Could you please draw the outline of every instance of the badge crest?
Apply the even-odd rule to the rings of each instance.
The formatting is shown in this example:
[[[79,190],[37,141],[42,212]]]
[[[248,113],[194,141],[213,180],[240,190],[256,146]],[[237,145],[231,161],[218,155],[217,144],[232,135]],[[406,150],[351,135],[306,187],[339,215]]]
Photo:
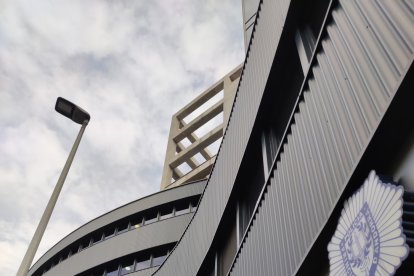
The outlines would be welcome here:
[[[401,224],[403,197],[404,188],[393,185],[382,183],[374,171],[371,171],[367,179],[359,190],[345,202],[334,236],[328,245],[331,275],[390,275],[395,273],[395,271],[408,254],[408,247],[405,242],[405,236],[403,233]]]

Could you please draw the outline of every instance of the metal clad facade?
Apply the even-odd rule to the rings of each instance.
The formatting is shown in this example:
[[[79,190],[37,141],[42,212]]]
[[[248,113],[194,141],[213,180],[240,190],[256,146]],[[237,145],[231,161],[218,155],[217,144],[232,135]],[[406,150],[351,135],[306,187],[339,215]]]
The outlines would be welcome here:
[[[209,249],[228,200],[251,132],[273,60],[286,16],[290,1],[264,1],[258,13],[257,22],[243,72],[230,119],[216,162],[196,213],[182,238],[172,253],[155,274],[160,275],[196,275]]]
[[[414,58],[413,1],[394,1],[382,0],[356,1],[342,0],[332,11],[333,22],[327,26],[327,36],[322,42],[322,50],[317,55],[317,63],[312,68],[313,76],[308,82],[308,88],[305,92],[285,143],[265,194],[237,258],[231,272],[232,275],[292,275],[301,263],[312,243],[327,220],[360,157],[365,149]]]
[[[134,253],[139,249],[143,250],[177,241],[179,237],[190,220],[193,214],[190,213],[165,220],[142,227],[119,235],[90,247],[74,255],[47,271],[44,275],[75,275],[97,266],[111,261],[123,256]]]
[[[151,208],[173,201],[192,196],[201,194],[205,185],[205,181],[198,181],[200,182],[185,185],[156,193],[127,204],[109,212],[91,221],[72,232],[60,241],[40,258],[31,268],[28,275],[32,275],[38,269],[50,259],[67,247],[94,231],[123,218],[144,210]],[[165,231],[165,223],[174,223],[172,219],[155,223],[130,232],[138,233],[139,232],[146,233],[146,229],[153,229],[145,235],[150,235],[148,241],[133,249],[134,250],[141,247],[146,248],[153,247],[155,243],[159,244],[156,237],[163,241],[173,242],[177,241],[180,236],[183,232],[193,213],[184,216],[185,223],[183,226],[174,226],[178,232]],[[91,259],[94,253],[88,254],[84,252],[91,250],[96,247],[103,246],[102,244],[111,243],[119,238],[122,242],[123,237],[128,237],[129,233],[115,237],[96,245],[81,252],[85,257],[80,261],[85,262],[89,262],[90,265],[97,265]],[[114,243],[109,247],[105,247],[107,251],[119,250],[119,257],[131,252],[131,250],[127,249],[121,244]],[[75,257],[79,255],[77,254],[59,264],[56,268],[63,266],[66,262],[72,264],[77,264]],[[102,257],[105,251],[97,251],[96,255]],[[53,275],[53,270],[50,271]],[[77,271],[82,273],[82,270]],[[111,250],[108,248],[115,248]]]
[[[312,244],[322,229],[386,111],[414,58],[414,0],[338,0],[335,4],[311,69],[312,74],[301,97],[282,148],[260,201],[230,272],[234,275],[292,275],[300,266]],[[60,275],[75,274],[134,252],[176,241],[181,236],[179,243],[159,269],[153,268],[130,275],[197,275],[214,239],[230,198],[259,109],[291,2],[287,0],[261,0],[257,17],[231,115],[215,164],[195,216],[188,214],[172,218],[121,234],[90,247],[65,260],[46,273]],[[121,207],[90,222],[71,233],[43,256],[32,268],[31,273],[62,250],[94,231],[136,212],[200,193],[206,184],[201,182],[164,191]],[[290,7],[300,6],[299,0]]]

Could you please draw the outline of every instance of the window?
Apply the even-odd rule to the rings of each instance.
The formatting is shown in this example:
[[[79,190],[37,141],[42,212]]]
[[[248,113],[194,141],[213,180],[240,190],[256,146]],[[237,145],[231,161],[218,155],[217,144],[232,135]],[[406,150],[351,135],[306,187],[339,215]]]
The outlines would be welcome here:
[[[160,216],[160,220],[162,220],[173,217],[173,213],[171,212],[172,213],[165,214]]]
[[[300,29],[296,32],[295,39],[296,44],[299,56],[303,71],[305,75],[307,71],[311,60],[312,54],[313,51],[316,43],[316,40],[309,26],[308,25],[303,28]]]
[[[176,206],[175,216],[177,216],[189,213],[190,211],[190,205],[188,201],[186,202],[180,203],[179,202]]]
[[[188,198],[166,204],[142,212],[136,213],[104,227],[73,243],[54,256],[56,258],[44,265],[41,269],[47,266],[48,270],[53,262],[53,266],[88,248],[117,235],[139,228],[144,225],[148,225],[158,221],[189,213],[195,211],[200,197],[198,196],[193,196]],[[136,267],[140,270],[152,266],[158,266],[162,264],[166,258],[165,251],[158,251],[152,253],[154,253],[155,258],[141,261]],[[105,274],[104,271],[105,267],[101,267],[101,275],[118,275],[117,265],[116,267],[107,268]],[[127,274],[128,266],[135,268],[133,262],[124,264],[122,262],[119,271],[122,275]],[[143,217],[143,213],[145,214],[145,218]]]
[[[121,265],[121,268],[120,275],[123,275],[133,272],[134,261],[132,260],[130,261],[125,263]]]
[[[162,208],[161,207],[160,214],[160,220],[166,219],[168,218],[172,218],[174,215],[174,208],[170,205],[171,206],[166,206]]]
[[[155,266],[159,266],[164,262],[167,257],[167,255],[161,255],[163,256],[158,256],[153,258],[153,262],[152,264],[153,268]]]
[[[159,219],[156,217],[154,218],[150,218],[152,219],[145,220],[145,225],[147,225],[155,222]]]
[[[297,21],[298,25],[296,28],[295,40],[296,46],[304,74],[308,71],[312,55],[316,45],[318,35],[319,35],[328,6],[330,1],[326,0],[318,0],[314,1],[309,1],[301,12],[299,12]]]
[[[109,268],[107,271],[106,276],[118,276],[118,272],[119,268],[117,267],[115,268],[114,266],[113,268]]]
[[[130,230],[136,229],[142,226],[142,220],[143,220],[142,216],[137,217],[133,218],[131,220],[131,225]]]
[[[138,223],[131,225],[131,229],[130,230],[136,229],[141,227],[142,225],[142,223]]]
[[[237,228],[237,223],[236,219],[233,220],[228,223],[232,223],[231,224],[225,237],[221,244],[221,248],[218,253],[219,267],[220,275],[226,275],[230,268],[233,260],[236,254],[238,245],[237,236],[238,229]],[[235,218],[235,212],[231,217]]]
[[[78,252],[79,252],[89,247],[91,243],[91,239],[87,239],[87,240],[82,241],[79,246]]]
[[[124,222],[123,224],[122,222],[118,228],[118,232],[117,233],[118,235],[123,233],[127,231],[128,231],[129,227],[129,222]]]
[[[68,256],[67,253],[63,253],[60,259],[60,262],[64,261]]]
[[[262,151],[263,165],[265,177],[267,177],[271,168],[272,164],[277,152],[278,143],[275,131],[272,127],[269,126],[263,131],[262,136]]]
[[[168,255],[170,251],[175,245],[175,243],[169,243],[171,244],[156,247],[143,251],[138,251],[138,252],[123,256],[115,260],[112,260],[106,263],[103,263],[95,267],[89,269],[77,275],[80,276],[89,276],[93,275],[106,276],[113,276],[137,274],[135,271],[139,271],[147,269],[151,267],[155,267],[159,266],[164,262]],[[42,267],[39,271],[43,271],[44,267]],[[46,268],[50,268],[49,264]]]
[[[190,209],[188,208],[180,210],[176,210],[175,215],[177,216],[189,213],[190,211]]]
[[[79,246],[78,243],[73,243],[73,245],[72,243],[68,249],[67,254],[67,256],[68,258],[76,254],[77,253],[79,248],[77,247]]]
[[[158,221],[158,213],[154,214],[153,214],[145,217],[145,219],[144,224],[147,225],[155,222]]]
[[[393,162],[395,167],[394,172],[394,179],[401,182],[406,190],[414,190],[414,142],[413,142],[414,133],[413,133],[407,137],[411,138],[407,140],[410,142],[400,145],[400,150],[399,158]]]
[[[104,232],[104,239],[108,239],[114,236],[115,234],[115,229],[113,228],[111,228],[107,230]]]
[[[95,233],[92,237],[92,245],[94,245],[102,241],[103,236],[101,232],[97,233]]]
[[[264,175],[263,162],[251,161],[243,164],[243,168],[249,167],[249,170],[243,169],[239,177],[238,175],[238,180],[241,181],[241,186],[238,194],[239,194],[238,204],[235,207],[235,212],[238,217],[236,221],[238,230],[238,238],[241,239],[244,235],[248,227],[249,223],[254,211],[257,201],[260,195],[264,185]],[[253,145],[247,153],[251,154],[251,160],[260,160],[260,142],[256,140],[257,144]]]
[[[135,271],[137,271],[149,268],[151,263],[151,260],[149,259],[141,261],[140,261],[136,263]]]
[[[198,203],[200,199],[201,198],[198,197],[191,199],[190,204],[191,208],[191,212],[195,212],[197,209]]]

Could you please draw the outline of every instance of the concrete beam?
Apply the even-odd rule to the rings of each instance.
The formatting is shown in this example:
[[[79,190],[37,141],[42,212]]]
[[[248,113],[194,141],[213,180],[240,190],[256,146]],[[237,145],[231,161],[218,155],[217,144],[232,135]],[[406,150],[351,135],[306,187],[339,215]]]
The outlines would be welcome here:
[[[229,78],[233,81],[240,77],[241,72],[243,67],[243,63],[242,63],[225,76],[212,85],[192,101],[177,112],[173,115],[179,119],[183,119],[215,95],[224,89],[224,82],[225,78]]]
[[[237,67],[230,73],[229,74],[230,76],[228,77],[232,80],[230,81],[234,81],[239,78],[240,78],[241,72],[243,67],[243,63],[241,64]]]
[[[167,189],[182,185],[183,184],[187,182],[199,180],[207,178],[207,177],[210,173],[213,165],[216,159],[216,156],[215,156],[209,160],[206,161],[198,167],[192,171],[188,173],[178,180],[172,183],[166,187]]]
[[[213,165],[215,159],[207,148],[207,146],[222,137],[224,129],[228,123],[242,69],[243,63],[215,83],[184,107],[173,115],[168,142],[163,174],[161,185],[161,190],[167,187],[177,186],[200,177],[205,177],[209,173],[207,164]],[[201,106],[223,90],[223,99],[209,108],[187,124],[182,120]],[[194,132],[221,112],[223,112],[223,122],[221,126],[217,127],[205,135],[200,139]],[[184,175],[177,167],[185,161],[193,171],[191,171]],[[200,165],[198,160],[193,156],[199,152],[206,161]],[[187,149],[181,141],[186,138],[192,143]],[[175,179],[174,183],[170,182]]]
[[[179,179],[185,175],[180,171],[180,169],[178,168],[176,168],[172,170],[172,177],[175,181]]]
[[[163,190],[167,185],[171,183],[172,175],[172,171],[169,165],[169,160],[171,160],[175,157],[176,149],[176,145],[172,139],[175,135],[177,132],[179,128],[179,121],[174,115],[172,118],[169,135],[165,159],[163,171],[163,176],[162,174],[160,189]]]
[[[223,83],[223,79],[221,79],[209,88],[180,110],[173,116],[175,116],[179,119],[181,120],[190,114],[198,108],[207,101],[223,90],[224,85]]]
[[[212,106],[192,121],[184,126],[184,127],[180,129],[180,132],[172,139],[177,143],[194,132],[196,130],[202,126],[221,112],[223,111],[224,102],[225,101],[221,100],[220,101]]]
[[[215,141],[222,137],[223,128],[223,124],[221,124],[205,135],[197,141],[183,151],[181,152],[177,155],[175,157],[170,164],[170,168],[174,168],[185,162],[185,160],[194,155],[202,149],[203,149]]]
[[[199,166],[200,165],[198,161],[193,157],[190,158],[186,160],[186,161],[189,166],[193,169]],[[185,151],[185,146],[180,142],[181,143],[177,143],[177,153],[179,153],[183,151],[184,149]]]
[[[202,149],[200,152],[201,155],[207,160],[211,158],[212,156],[208,149]],[[187,137],[191,143],[194,143],[199,140],[198,136],[194,133],[192,133],[187,136]],[[185,122],[181,121],[180,120],[180,124],[181,128],[186,126],[187,124]],[[178,150],[177,153],[179,153]]]

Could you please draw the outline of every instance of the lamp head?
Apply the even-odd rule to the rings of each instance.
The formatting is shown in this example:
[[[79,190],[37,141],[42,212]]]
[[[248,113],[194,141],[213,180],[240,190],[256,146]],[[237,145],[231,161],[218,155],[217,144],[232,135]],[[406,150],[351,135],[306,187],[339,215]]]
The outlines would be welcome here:
[[[55,109],[57,112],[61,114],[75,122],[79,124],[83,124],[85,121],[89,123],[90,117],[90,115],[84,110],[78,106],[67,100],[61,97],[58,97],[56,102]]]

